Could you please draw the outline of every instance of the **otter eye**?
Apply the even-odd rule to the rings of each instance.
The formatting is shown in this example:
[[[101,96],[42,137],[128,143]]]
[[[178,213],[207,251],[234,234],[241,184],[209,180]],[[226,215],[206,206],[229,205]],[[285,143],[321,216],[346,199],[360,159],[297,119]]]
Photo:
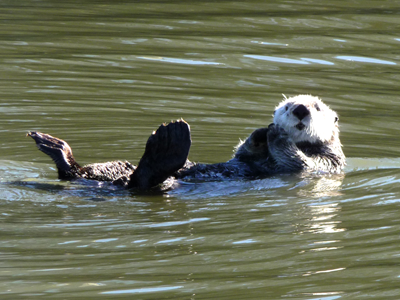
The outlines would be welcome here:
[[[285,111],[288,111],[288,106],[286,106],[285,109]]]
[[[315,104],[314,106],[317,111],[320,111],[321,110],[318,104]]]
[[[335,123],[338,122],[339,118],[337,117],[335,117]]]

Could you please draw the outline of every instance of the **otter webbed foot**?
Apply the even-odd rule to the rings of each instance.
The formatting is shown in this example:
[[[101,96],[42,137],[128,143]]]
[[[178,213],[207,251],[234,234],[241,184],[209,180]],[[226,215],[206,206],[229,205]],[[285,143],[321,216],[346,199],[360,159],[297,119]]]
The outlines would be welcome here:
[[[55,163],[57,167],[60,179],[69,179],[73,178],[78,177],[78,170],[81,167],[78,165],[73,157],[72,150],[68,144],[68,143],[58,138],[54,137],[50,135],[39,132],[28,132],[27,136],[29,136],[34,139],[39,150],[50,156]]]
[[[147,190],[164,182],[169,177],[185,165],[191,145],[190,128],[189,124],[182,120],[178,120],[167,125],[163,124],[150,136],[146,144],[145,151],[139,163],[137,168],[131,176],[128,184],[128,188],[137,188],[141,190]],[[117,182],[120,184],[123,182]]]

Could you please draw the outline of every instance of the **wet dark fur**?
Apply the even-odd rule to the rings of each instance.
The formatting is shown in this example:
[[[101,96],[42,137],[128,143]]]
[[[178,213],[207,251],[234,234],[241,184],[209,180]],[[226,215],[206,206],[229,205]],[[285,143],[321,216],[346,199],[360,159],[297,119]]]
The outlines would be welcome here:
[[[175,174],[176,178],[189,179],[215,179],[225,177],[244,177],[251,178],[262,176],[262,177],[275,174],[290,173],[305,171],[313,171],[325,173],[340,173],[345,165],[345,160],[338,137],[333,136],[331,141],[314,143],[304,142],[295,143],[291,141],[284,130],[275,124],[271,124],[270,127],[258,129],[252,133],[248,139],[236,151],[234,158],[225,163],[213,164],[209,165],[205,164],[197,164],[193,163],[189,164]]]
[[[145,151],[137,167],[128,162],[117,161],[97,164],[92,164],[81,167],[74,159],[71,148],[65,141],[39,132],[31,132],[27,134],[34,139],[39,149],[50,156],[56,164],[60,179],[84,178],[102,181],[111,181],[115,184],[140,190],[148,190],[161,184],[167,180],[177,178],[185,180],[213,180],[227,178],[253,178],[259,176],[266,176],[279,173],[289,173],[305,171],[328,173],[340,173],[345,165],[345,157],[342,151],[340,140],[336,114],[321,102],[318,102],[330,119],[323,122],[334,122],[326,129],[333,130],[330,138],[319,139],[318,135],[309,137],[314,142],[304,141],[295,142],[281,126],[275,124],[255,130],[237,149],[234,157],[227,162],[214,164],[199,164],[190,162],[187,158],[191,144],[190,131],[189,125],[183,120],[172,122],[167,125],[163,124],[148,138]],[[310,125],[305,121],[307,116],[311,117],[312,113],[318,113],[322,110],[311,99],[309,103],[302,104],[294,103],[290,111],[282,112],[282,106],[279,107],[281,121],[283,113],[290,113],[291,122],[295,121],[296,133],[304,134],[303,129]],[[282,126],[288,125],[284,116]]]
[[[129,163],[130,162],[115,161],[103,163],[90,164],[82,167],[75,161],[71,148],[65,141],[39,132],[29,132],[28,136],[32,137],[36,142],[39,149],[50,156],[56,164],[59,178],[62,179],[72,179],[80,177],[83,178],[101,181],[113,181],[123,176],[130,176],[136,168],[136,167]]]
[[[299,95],[291,98],[285,98],[277,107],[274,113],[274,123],[266,128],[257,129],[242,143],[237,148],[234,158],[225,163],[211,165],[197,164],[192,164],[180,170],[175,176],[186,180],[192,178],[205,179],[217,179],[223,177],[244,177],[253,178],[259,176],[266,176],[279,173],[291,173],[305,171],[323,173],[340,173],[346,164],[339,136],[338,115],[318,98],[308,95]]]
[[[111,181],[117,185],[121,185],[127,188],[135,188],[141,190],[147,190],[157,186],[165,181],[175,172],[185,165],[191,144],[190,133],[190,127],[184,120],[168,123],[168,125],[162,124],[149,138],[147,142],[145,151],[137,167],[128,162],[115,161],[103,163],[90,164],[82,167],[77,163],[73,156],[70,146],[64,141],[47,134],[36,132],[29,132],[28,135],[34,139],[39,149],[50,156],[56,164],[58,171],[59,179],[67,179],[82,178],[103,181]]]

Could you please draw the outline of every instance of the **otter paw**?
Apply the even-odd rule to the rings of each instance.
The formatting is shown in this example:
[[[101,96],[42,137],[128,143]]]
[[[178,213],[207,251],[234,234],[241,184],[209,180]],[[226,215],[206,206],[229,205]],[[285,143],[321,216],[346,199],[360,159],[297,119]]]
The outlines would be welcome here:
[[[132,175],[129,187],[136,187],[143,190],[153,187],[161,183],[185,165],[191,145],[190,128],[189,124],[182,120],[178,120],[167,125],[163,124],[150,136],[147,142],[145,152],[139,163],[138,167]]]
[[[278,145],[288,141],[289,137],[286,131],[281,127],[277,125],[273,124],[271,124],[270,126],[269,124],[267,135],[268,145],[272,146],[273,145]]]
[[[288,138],[288,135],[284,129],[278,125],[272,124],[268,126],[268,130],[267,137],[269,143],[279,138]]]
[[[251,143],[253,147],[257,148],[266,144],[267,142],[267,136],[268,128],[262,128],[255,130],[250,137]]]

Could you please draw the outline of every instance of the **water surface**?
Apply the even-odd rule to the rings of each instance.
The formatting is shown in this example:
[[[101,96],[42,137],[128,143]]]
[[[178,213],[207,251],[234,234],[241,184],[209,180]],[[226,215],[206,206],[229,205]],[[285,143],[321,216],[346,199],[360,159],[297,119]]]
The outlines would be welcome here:
[[[113,299],[117,298],[138,299],[399,299],[399,164],[399,42],[398,28],[400,10],[396,1],[248,1],[244,2],[224,1],[79,1],[4,1],[1,5],[0,77],[0,206],[1,299]],[[136,163],[142,155],[147,137],[160,123],[182,117],[191,124],[193,142],[190,160],[211,163],[229,160],[235,145],[255,129],[270,124],[274,108],[283,97],[302,93],[319,96],[339,114],[344,151],[349,160],[344,176],[307,177],[277,176],[263,180],[196,183],[183,183],[179,189],[163,195],[139,195],[116,189],[106,184],[58,181],[53,163],[24,135],[31,130],[43,131],[68,141],[81,164],[118,159]]]

